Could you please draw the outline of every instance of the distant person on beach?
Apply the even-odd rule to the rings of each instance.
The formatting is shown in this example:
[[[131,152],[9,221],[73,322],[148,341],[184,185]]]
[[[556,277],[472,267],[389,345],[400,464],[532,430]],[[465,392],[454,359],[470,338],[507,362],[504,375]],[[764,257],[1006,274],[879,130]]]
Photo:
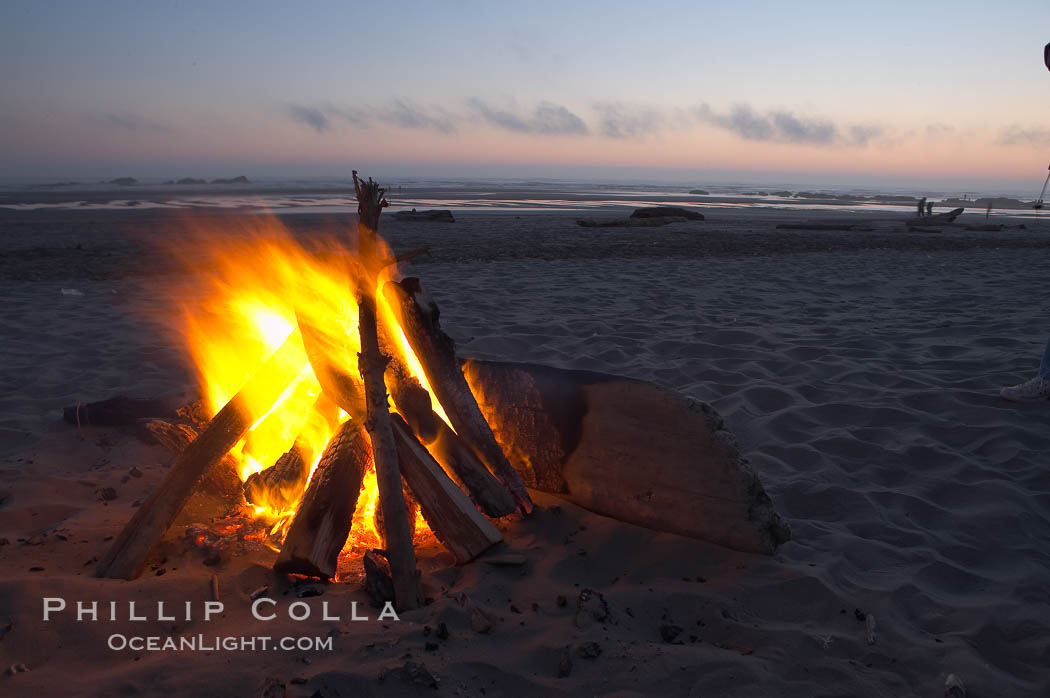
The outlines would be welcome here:
[[[926,203],[926,215],[928,216],[932,216],[933,202],[931,201]]]
[[[1050,341],[1048,341],[1037,375],[1026,382],[1016,385],[1002,388],[999,395],[1003,398],[1015,402],[1036,402],[1050,399]]]
[[[926,205],[927,198],[923,197],[917,204],[917,215],[921,218],[924,214],[924,210]]]

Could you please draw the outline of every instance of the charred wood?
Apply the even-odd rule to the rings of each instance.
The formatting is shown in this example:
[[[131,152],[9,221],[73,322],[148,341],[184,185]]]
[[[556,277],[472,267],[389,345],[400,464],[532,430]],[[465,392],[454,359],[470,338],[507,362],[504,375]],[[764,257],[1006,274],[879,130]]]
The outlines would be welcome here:
[[[275,571],[330,578],[336,574],[338,556],[350,531],[365,472],[371,461],[371,453],[365,433],[359,422],[348,420],[342,424],[326,449],[297,510],[274,566]]]

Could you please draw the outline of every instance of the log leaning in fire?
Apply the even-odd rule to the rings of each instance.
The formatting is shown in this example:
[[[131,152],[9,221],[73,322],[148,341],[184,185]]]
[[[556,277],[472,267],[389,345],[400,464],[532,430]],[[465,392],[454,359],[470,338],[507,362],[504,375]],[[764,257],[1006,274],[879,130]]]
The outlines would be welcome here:
[[[470,498],[486,515],[497,518],[513,513],[516,508],[515,500],[508,490],[489,472],[473,452],[448,425],[439,419],[439,432],[437,438],[427,446],[428,450],[451,471],[453,476],[466,490]]]
[[[207,495],[229,502],[240,501],[241,483],[236,462],[227,454],[206,471],[197,484],[194,493]],[[151,419],[142,423],[141,428],[154,440],[176,456],[180,455],[198,436],[198,431],[190,425],[178,422],[172,422],[162,419]]]
[[[263,413],[270,408],[306,364],[298,333],[293,333],[271,357],[211,421],[206,428],[176,459],[165,478],[135,513],[100,560],[95,573],[99,577],[132,579],[138,575],[154,545],[161,539],[190,497],[202,476],[229,451]]]
[[[519,507],[526,513],[531,512],[533,504],[521,479],[510,463],[494,436],[465,380],[455,353],[454,341],[440,329],[438,319],[439,313],[435,304],[426,296],[418,279],[408,277],[402,281],[386,283],[383,292],[397,313],[408,340],[422,365],[428,381],[458,434],[503,483],[514,497]]]
[[[297,325],[301,332],[307,357],[316,378],[329,397],[353,419],[363,419],[365,412],[365,398],[362,385],[343,367],[333,363],[330,356],[349,353],[344,342],[334,346],[341,338],[329,336],[313,325],[304,314],[296,312]]]
[[[392,357],[386,376],[394,405],[416,435],[441,462],[448,467],[467,490],[472,501],[479,506],[486,515],[498,518],[513,513],[516,508],[514,499],[508,490],[497,480],[451,428],[433,411],[430,395],[409,372],[397,355],[398,351],[381,328],[379,334],[381,344]]]
[[[426,449],[411,434],[408,424],[398,415],[391,415],[392,427],[395,432],[401,432],[403,438],[398,439],[398,456],[404,478],[419,503],[423,515],[434,534],[455,557],[458,564],[464,564],[474,559],[486,550],[502,540],[502,535],[474,506],[466,495],[447,475]]]
[[[371,460],[371,453],[366,435],[360,423],[354,420],[346,420],[326,448],[297,510],[274,566],[275,571],[330,578],[336,573],[338,555],[344,544],[350,531],[364,475]]]
[[[403,611],[421,607],[423,600],[412,537],[403,496],[397,448],[393,437],[384,376],[388,359],[380,352],[376,314],[375,284],[377,233],[380,211],[388,204],[383,196],[384,191],[372,180],[360,181],[355,170],[353,176],[358,204],[358,255],[367,274],[359,280],[358,295],[361,348],[358,366],[364,385],[366,414],[365,425],[371,443],[377,478],[379,504],[383,509],[388,560],[390,564],[397,609]]]

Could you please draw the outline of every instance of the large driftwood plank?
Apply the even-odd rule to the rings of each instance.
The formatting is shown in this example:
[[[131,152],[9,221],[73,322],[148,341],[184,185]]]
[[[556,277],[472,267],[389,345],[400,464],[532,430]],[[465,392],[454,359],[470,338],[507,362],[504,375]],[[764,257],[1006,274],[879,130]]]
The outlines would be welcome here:
[[[407,338],[422,366],[430,385],[449,418],[455,431],[510,491],[521,509],[527,513],[533,509],[533,505],[521,478],[511,465],[496,439],[467,384],[456,356],[454,341],[440,328],[438,307],[426,296],[418,279],[408,278],[398,282],[386,283],[383,292],[398,316]]]
[[[400,432],[403,438],[398,439],[398,456],[404,478],[419,504],[424,518],[435,535],[454,556],[459,564],[467,563],[503,539],[502,535],[474,506],[468,497],[446,474],[426,449],[412,435],[408,424],[398,415],[392,415],[392,426],[395,432]]]
[[[623,521],[705,540],[746,552],[771,553],[791,535],[721,417],[709,406],[647,382],[583,371],[570,371],[526,364],[469,361],[464,370],[485,413],[492,416],[497,437],[518,469],[534,478],[535,488],[561,495],[580,506]]]
[[[135,513],[98,563],[95,576],[132,579],[140,573],[150,551],[163,536],[184,506],[201,477],[224,456],[274,402],[305,365],[305,358],[298,333],[293,333],[285,342],[212,420],[207,427],[176,459],[164,479]]]
[[[275,571],[330,578],[336,574],[338,556],[350,532],[364,475],[372,460],[371,452],[365,432],[360,423],[350,419],[342,424],[326,448],[300,503],[274,566]]]

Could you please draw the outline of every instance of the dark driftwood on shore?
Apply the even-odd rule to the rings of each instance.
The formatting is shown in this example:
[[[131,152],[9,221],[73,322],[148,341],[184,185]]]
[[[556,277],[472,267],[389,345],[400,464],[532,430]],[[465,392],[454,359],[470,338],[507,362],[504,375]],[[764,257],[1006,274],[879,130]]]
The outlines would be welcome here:
[[[383,291],[398,316],[406,336],[422,366],[428,381],[457,433],[509,490],[524,513],[532,512],[533,504],[518,473],[512,468],[485,419],[464,377],[456,355],[454,341],[440,328],[438,308],[425,294],[418,279],[408,277],[399,283],[393,282],[386,284]]]
[[[176,459],[165,478],[138,509],[102,557],[95,571],[96,576],[131,579],[138,575],[154,545],[161,539],[188,500],[201,477],[230,450],[262,414],[252,409],[248,405],[272,405],[301,369],[297,359],[301,352],[297,333],[293,333],[273,355],[210,422],[207,427]]]
[[[413,209],[409,211],[400,211],[391,215],[397,220],[425,222],[446,222],[450,223],[455,222],[452,212],[449,210],[426,210],[418,211]]]
[[[359,327],[361,346],[358,366],[364,385],[366,416],[365,425],[372,448],[375,465],[380,506],[383,510],[387,557],[390,564],[397,609],[403,611],[415,609],[422,605],[423,599],[410,526],[402,492],[402,482],[398,459],[398,450],[393,437],[384,375],[389,358],[380,352],[376,314],[377,232],[381,210],[388,205],[383,195],[384,191],[373,180],[361,181],[354,170],[353,175],[358,205],[358,248],[360,261],[365,273],[358,284]]]
[[[160,398],[135,398],[120,395],[100,401],[67,407],[63,408],[63,418],[66,423],[81,426],[124,426],[133,425],[143,418],[175,418],[177,407],[171,400]]]
[[[957,217],[963,213],[965,209],[960,207],[947,212],[933,215],[923,216],[917,216],[906,220],[906,224],[910,227],[923,227],[941,225],[954,222]]]
[[[703,214],[686,208],[674,206],[658,206],[635,209],[630,217],[636,219],[647,219],[673,217],[680,217],[689,220],[700,221],[704,220]]]
[[[352,526],[353,517],[365,472],[372,460],[369,444],[361,424],[352,419],[343,423],[327,446],[294,517],[274,566],[275,571],[330,578],[336,574],[338,555],[346,541]]]
[[[404,478],[419,504],[424,518],[435,535],[454,556],[459,564],[469,562],[486,550],[502,540],[502,535],[474,506],[466,495],[447,475],[426,449],[412,436],[408,424],[398,415],[392,415],[392,426],[395,432],[400,432],[404,438],[398,439],[398,456]]]
[[[638,525],[702,539],[742,551],[770,553],[791,536],[788,528],[780,518],[752,468],[718,414],[711,407],[646,382],[584,371],[569,371],[527,364],[469,361],[464,369],[483,409],[493,417],[495,434],[531,486],[563,496],[590,510]]]

